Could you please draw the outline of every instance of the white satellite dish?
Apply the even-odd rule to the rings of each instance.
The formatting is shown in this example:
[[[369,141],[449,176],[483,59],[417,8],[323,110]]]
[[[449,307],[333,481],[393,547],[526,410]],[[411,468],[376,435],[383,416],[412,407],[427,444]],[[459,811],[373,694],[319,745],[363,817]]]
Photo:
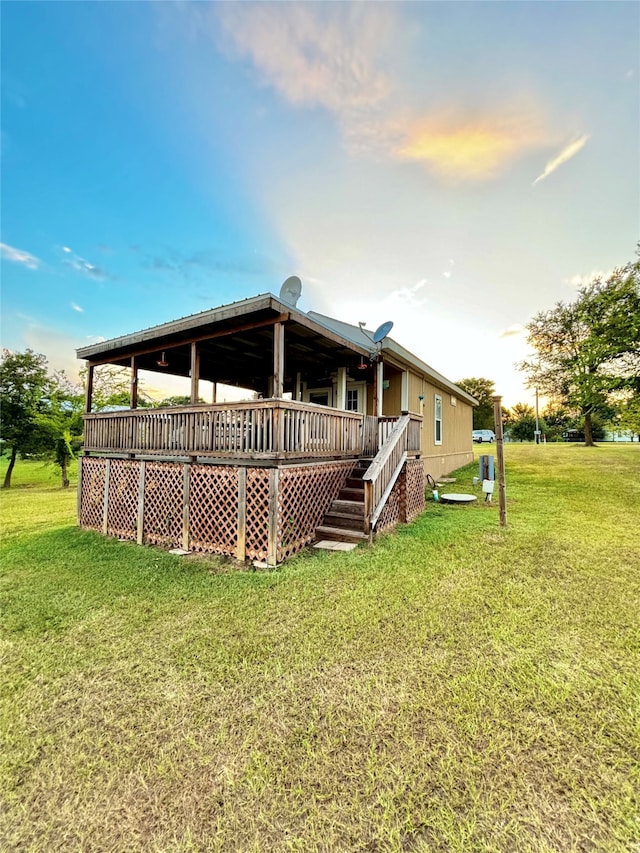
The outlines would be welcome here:
[[[379,344],[384,340],[391,330],[394,325],[392,321],[387,321],[379,326],[374,333],[372,339],[374,343]]]
[[[280,289],[279,298],[284,302],[293,307],[295,307],[302,291],[302,284],[301,279],[297,276],[294,275],[287,278],[283,283]]]

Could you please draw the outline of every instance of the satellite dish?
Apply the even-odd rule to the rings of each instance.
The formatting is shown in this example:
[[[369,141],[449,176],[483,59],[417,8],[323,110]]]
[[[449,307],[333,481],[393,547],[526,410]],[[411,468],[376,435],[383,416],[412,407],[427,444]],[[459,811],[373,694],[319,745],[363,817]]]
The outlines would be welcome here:
[[[295,307],[302,291],[302,283],[299,277],[294,275],[287,278],[283,283],[280,289],[279,298],[284,302],[294,307]]]
[[[392,321],[387,321],[378,327],[374,333],[372,338],[373,342],[377,344],[381,343],[384,339],[389,333],[394,325]]]

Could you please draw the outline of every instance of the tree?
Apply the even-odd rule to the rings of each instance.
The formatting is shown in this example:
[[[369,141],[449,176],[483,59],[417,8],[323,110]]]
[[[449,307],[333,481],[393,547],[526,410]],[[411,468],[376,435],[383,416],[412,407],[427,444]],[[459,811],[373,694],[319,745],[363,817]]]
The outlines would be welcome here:
[[[34,437],[39,428],[37,419],[49,386],[49,378],[47,374],[47,361],[44,355],[36,353],[29,349],[22,353],[14,353],[4,348],[0,364],[0,436],[3,452],[6,446],[9,450],[9,464],[2,488],[10,488],[12,474],[18,454],[25,454],[33,443]]]
[[[35,452],[42,457],[51,458],[60,469],[63,489],[69,487],[68,465],[75,456],[74,443],[79,443],[83,430],[83,419],[84,397],[81,387],[71,382],[62,371],[53,374],[50,380],[49,393],[38,419],[40,427],[40,444]]]
[[[156,406],[161,408],[179,406],[186,406],[191,405],[191,397],[188,395],[177,395],[168,397],[155,404]],[[202,398],[198,398],[197,402],[200,404],[204,404],[205,402]]]
[[[131,402],[131,374],[128,368],[111,365],[99,365],[94,368],[92,391],[92,410],[99,411],[112,407],[129,407]],[[139,408],[148,407],[152,405],[151,397],[143,390],[142,383],[138,381],[137,404]],[[86,387],[87,367],[80,370],[81,381]]]
[[[473,429],[494,429],[494,410],[493,397],[495,394],[495,389],[494,382],[485,378],[467,378],[456,382],[457,385],[477,400],[479,405],[473,409]]]
[[[571,416],[567,409],[554,402],[549,402],[545,407],[541,413],[546,425],[546,429],[545,433],[547,440],[554,441],[560,441],[571,424]]]
[[[49,375],[46,357],[29,349],[22,353],[13,353],[8,350],[3,350],[0,366],[0,435],[3,452],[8,447],[9,463],[2,488],[10,488],[12,475],[17,458],[29,456],[52,459],[60,467],[63,487],[69,487],[68,464],[73,457],[72,442],[82,434],[82,393],[80,387],[75,385],[61,372]]]
[[[509,434],[512,439],[522,441],[534,440],[535,436],[536,422],[535,411],[532,406],[526,403],[517,403],[512,407],[509,420]],[[545,430],[544,420],[539,421],[541,430]]]
[[[616,429],[627,431],[636,436],[640,439],[640,394],[638,393],[627,398],[619,407],[615,423]]]
[[[605,417],[612,394],[637,382],[640,371],[640,260],[615,270],[606,280],[597,279],[590,285],[579,290],[577,300],[569,305],[559,301],[552,310],[537,314],[528,325],[528,341],[535,351],[535,356],[518,364],[518,368],[527,374],[529,387],[536,387],[543,393],[556,398],[580,416],[587,446],[593,446],[593,417],[599,413]]]

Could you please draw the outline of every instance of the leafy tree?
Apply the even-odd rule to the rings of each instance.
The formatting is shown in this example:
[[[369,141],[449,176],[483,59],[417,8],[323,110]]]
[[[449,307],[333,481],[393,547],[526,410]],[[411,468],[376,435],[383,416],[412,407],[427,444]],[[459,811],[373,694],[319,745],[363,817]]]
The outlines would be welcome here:
[[[526,403],[517,403],[511,409],[509,421],[509,435],[513,440],[526,441],[535,439],[536,420],[534,407]],[[546,426],[545,421],[539,418],[539,424],[540,428],[544,433]]]
[[[2,449],[8,448],[9,456],[9,464],[2,488],[10,488],[12,475],[17,457],[26,453],[33,444],[34,438],[39,428],[37,419],[49,387],[49,378],[47,374],[47,361],[44,355],[36,353],[29,349],[22,353],[14,353],[4,348],[0,364],[0,438],[2,442]]]
[[[35,453],[45,458],[51,458],[60,469],[63,489],[69,487],[68,467],[75,454],[75,450],[79,446],[83,429],[83,419],[84,397],[81,387],[70,382],[63,372],[58,372],[51,377],[48,397],[43,406],[43,410],[38,419],[40,427],[40,444]]]
[[[130,389],[130,369],[113,365],[99,365],[94,368],[92,392],[92,410],[101,411],[110,407],[119,406],[129,407],[131,402]],[[152,399],[144,390],[141,382],[138,382],[138,390],[137,403],[140,408],[152,406]],[[80,373],[83,384],[86,388],[87,368],[83,368]]]
[[[457,385],[477,400],[479,405],[473,409],[473,429],[494,429],[494,411],[493,396],[496,394],[495,389],[494,382],[485,378],[467,378],[456,382]]]
[[[3,450],[8,447],[9,463],[3,487],[9,488],[17,457],[35,456],[41,458],[51,458],[60,466],[63,486],[68,486],[68,464],[73,456],[72,441],[82,434],[82,390],[69,381],[62,371],[49,376],[46,357],[28,349],[22,353],[13,353],[8,350],[3,351],[0,366],[0,434]]]
[[[569,304],[560,302],[551,310],[537,314],[528,325],[528,341],[535,351],[535,357],[519,363],[518,367],[527,374],[529,387],[536,387],[543,393],[557,398],[569,408],[577,411],[584,427],[585,445],[593,446],[593,417],[598,414],[605,415],[612,393],[637,382],[640,371],[640,260],[616,270],[605,280],[598,279],[588,286],[580,289],[576,301]]]
[[[621,403],[614,421],[615,427],[617,429],[630,432],[633,435],[637,436],[640,442],[640,394],[634,394]]]
[[[191,405],[191,397],[188,395],[177,395],[165,398],[156,404],[159,407],[187,406]],[[200,404],[206,403],[202,398],[198,398],[197,402]]]
[[[559,441],[563,438],[563,434],[570,426],[572,420],[569,411],[565,408],[553,402],[549,402],[542,411],[541,415],[546,425],[545,435],[549,441]]]

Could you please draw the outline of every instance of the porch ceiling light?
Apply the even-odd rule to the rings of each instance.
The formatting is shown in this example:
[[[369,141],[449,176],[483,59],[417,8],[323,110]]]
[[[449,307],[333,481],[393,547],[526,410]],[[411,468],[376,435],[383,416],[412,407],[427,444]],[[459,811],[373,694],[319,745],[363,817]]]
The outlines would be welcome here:
[[[363,356],[361,356],[359,364],[357,365],[357,369],[360,370],[366,370],[369,366],[366,362]]]
[[[161,358],[156,361],[157,365],[164,368],[169,366],[169,362],[168,362],[165,357],[165,353],[163,350]]]

